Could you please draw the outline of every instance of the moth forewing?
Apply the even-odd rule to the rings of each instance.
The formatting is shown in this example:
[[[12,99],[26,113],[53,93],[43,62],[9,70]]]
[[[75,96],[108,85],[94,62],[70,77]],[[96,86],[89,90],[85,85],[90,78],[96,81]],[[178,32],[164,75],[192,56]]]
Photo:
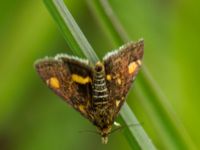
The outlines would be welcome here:
[[[107,87],[109,92],[110,98],[113,102],[115,105],[116,110],[115,111],[115,115],[117,115],[126,98],[128,92],[140,68],[143,56],[143,52],[144,44],[143,40],[139,40],[138,42],[134,43],[135,42],[130,42],[120,47],[119,50],[116,50],[107,54],[103,59],[103,60],[105,67],[105,71],[108,78],[107,81]]]

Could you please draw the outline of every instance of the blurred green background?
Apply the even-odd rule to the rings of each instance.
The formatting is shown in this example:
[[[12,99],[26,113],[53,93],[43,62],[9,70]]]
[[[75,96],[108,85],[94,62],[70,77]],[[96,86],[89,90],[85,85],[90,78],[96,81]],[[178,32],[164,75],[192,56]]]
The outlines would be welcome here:
[[[119,150],[130,149],[129,145],[121,131],[110,136],[108,145],[102,145],[100,141],[100,137],[94,134],[84,133],[78,132],[84,130],[96,130],[92,125],[75,111],[69,107],[44,85],[36,73],[33,67],[34,61],[47,55],[52,57],[58,53],[72,53],[68,47],[54,21],[41,0],[31,0],[27,1],[23,0],[1,0],[0,3],[0,107],[0,150],[53,150],[57,149],[61,150],[72,149],[90,150],[111,149],[111,148]],[[199,47],[200,21],[200,1],[196,0],[126,0],[122,1],[116,0],[110,0],[109,2],[132,39],[136,40],[142,37],[145,39],[145,54],[144,61],[152,75],[166,96],[185,127],[195,145],[200,149],[200,123],[199,119],[200,111],[199,93],[200,87],[199,81],[200,69],[198,60],[200,55]],[[84,0],[65,0],[68,7],[96,52],[101,57],[110,50],[114,49],[112,41],[104,30],[97,21]],[[132,94],[134,101],[128,102],[132,107],[157,147],[164,150],[164,144],[160,141],[155,129],[148,118],[147,112],[144,111],[139,100],[134,98],[134,94]]]

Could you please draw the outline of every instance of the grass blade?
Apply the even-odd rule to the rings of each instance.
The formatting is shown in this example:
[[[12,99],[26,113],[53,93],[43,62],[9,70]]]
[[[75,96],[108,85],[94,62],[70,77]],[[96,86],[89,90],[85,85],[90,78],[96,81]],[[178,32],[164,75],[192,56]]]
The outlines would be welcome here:
[[[90,60],[91,64],[92,65],[93,65],[99,60],[96,54],[91,46],[85,37],[77,24],[73,18],[71,14],[67,8],[63,0],[44,0],[45,3],[51,14],[55,20],[60,29],[63,36],[67,42],[70,47],[76,55],[81,56],[79,57],[85,56]]]
[[[149,137],[148,136],[145,131],[140,124],[136,117],[134,113],[128,105],[126,102],[123,106],[123,107],[120,112],[120,114],[122,118],[127,125],[130,125],[134,123],[134,124],[138,126],[129,127],[128,129],[130,133],[126,133],[129,134],[129,135],[126,136],[130,137],[130,135],[134,135],[135,138],[141,149],[146,150],[155,150],[156,148]],[[133,146],[131,141],[129,141],[131,145],[132,146]]]

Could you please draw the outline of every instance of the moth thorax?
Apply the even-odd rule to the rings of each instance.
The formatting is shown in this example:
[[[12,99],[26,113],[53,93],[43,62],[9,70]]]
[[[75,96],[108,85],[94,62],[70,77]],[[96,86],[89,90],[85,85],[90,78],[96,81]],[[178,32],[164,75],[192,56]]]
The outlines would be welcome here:
[[[94,69],[93,78],[92,86],[93,92],[92,94],[93,98],[93,102],[94,106],[101,105],[105,105],[107,102],[108,96],[108,92],[106,84],[105,75],[105,71],[104,66],[101,62],[97,62]]]

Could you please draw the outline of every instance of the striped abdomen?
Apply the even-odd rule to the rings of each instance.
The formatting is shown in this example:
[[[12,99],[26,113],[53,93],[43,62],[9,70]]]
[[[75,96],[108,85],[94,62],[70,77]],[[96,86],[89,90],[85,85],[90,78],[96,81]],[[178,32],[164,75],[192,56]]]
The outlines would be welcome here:
[[[107,104],[108,100],[108,90],[106,84],[105,76],[105,72],[104,65],[102,63],[98,62],[95,67],[93,76],[93,80],[92,87],[93,91],[92,95],[93,99],[93,105],[96,106],[103,105]]]

